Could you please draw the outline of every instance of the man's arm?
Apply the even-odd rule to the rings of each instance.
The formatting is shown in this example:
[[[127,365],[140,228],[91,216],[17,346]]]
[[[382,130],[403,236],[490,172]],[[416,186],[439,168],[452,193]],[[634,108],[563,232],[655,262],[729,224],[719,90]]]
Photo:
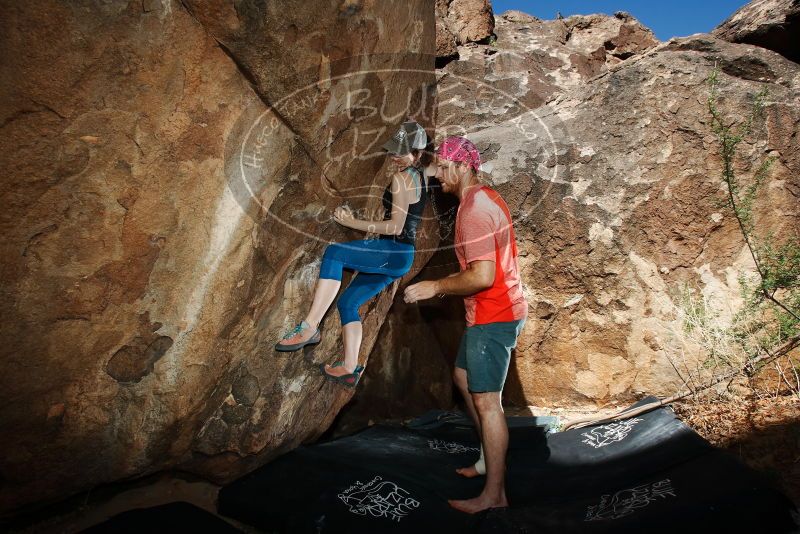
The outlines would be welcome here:
[[[495,262],[490,260],[480,260],[469,263],[467,269],[449,277],[434,281],[437,294],[456,295],[470,295],[492,286],[495,276]]]
[[[472,295],[493,285],[495,274],[495,262],[490,260],[479,260],[469,263],[466,270],[452,274],[445,278],[437,280],[420,282],[407,287],[404,292],[404,302],[411,303],[428,299],[434,296],[447,294],[454,295]]]
[[[437,280],[420,282],[407,287],[404,293],[405,302],[414,302],[445,294],[456,295],[473,295],[493,285],[495,276],[496,241],[495,236],[496,225],[492,211],[482,210],[471,213],[466,223],[462,225],[461,239],[467,264],[467,268],[456,275]]]

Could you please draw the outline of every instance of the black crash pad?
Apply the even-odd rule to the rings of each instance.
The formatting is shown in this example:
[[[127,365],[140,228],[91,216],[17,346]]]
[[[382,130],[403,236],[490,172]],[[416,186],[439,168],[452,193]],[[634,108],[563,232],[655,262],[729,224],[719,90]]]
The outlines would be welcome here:
[[[509,449],[507,459],[507,492],[510,508],[472,516],[450,508],[446,500],[468,498],[479,495],[485,478],[465,479],[453,471],[477,460],[479,443],[469,420],[457,416],[427,415],[405,426],[376,425],[351,436],[306,447],[300,447],[220,490],[218,512],[266,531],[299,533],[464,532],[551,532],[555,533],[720,531],[793,532],[793,504],[763,478],[731,456],[714,448],[678,419],[670,408],[661,408],[623,421],[551,434],[533,418],[509,418]]]
[[[88,534],[114,533],[133,534],[179,533],[185,532],[198,533],[204,532],[225,534],[242,532],[225,521],[206,511],[189,503],[183,502],[175,502],[153,507],[134,509],[119,514],[102,523],[93,526],[81,532]]]

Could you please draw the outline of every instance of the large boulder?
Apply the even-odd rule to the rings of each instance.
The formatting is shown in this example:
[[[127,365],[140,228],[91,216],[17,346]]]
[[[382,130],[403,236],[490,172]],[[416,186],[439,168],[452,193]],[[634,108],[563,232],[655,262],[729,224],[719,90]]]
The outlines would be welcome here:
[[[745,43],[769,49],[779,53],[793,61],[800,62],[800,0],[754,0],[738,10],[712,31],[713,35],[728,41],[738,43]]]
[[[340,351],[338,316],[334,308],[325,321],[323,343],[305,353],[275,354],[271,348],[280,334],[301,318],[309,302],[325,243],[361,237],[329,220],[332,208],[349,199],[355,208],[372,207],[388,179],[377,146],[410,113],[433,125],[434,7],[421,0],[396,5],[348,0],[337,2],[221,2],[164,0],[53,2],[4,2],[0,60],[0,160],[4,169],[2,225],[3,278],[1,339],[4,370],[0,383],[0,454],[0,510],[69,494],[98,484],[168,468],[186,469],[223,482],[325,431],[353,392],[324,381],[316,366]],[[366,321],[362,362],[370,350],[397,288],[392,287],[362,309]],[[426,261],[420,253],[410,276]]]
[[[717,143],[709,125],[706,80],[716,64],[720,68],[721,108],[731,117],[745,117],[752,104],[752,95],[765,86],[770,92],[765,128],[760,127],[741,146],[738,168],[744,177],[754,170],[752,162],[767,154],[777,157],[754,208],[760,231],[772,230],[780,236],[799,232],[800,160],[798,149],[800,67],[774,52],[749,45],[732,44],[706,34],[658,44],[650,32],[627,15],[574,17],[547,22],[512,11],[497,18],[496,43],[459,46],[459,58],[439,71],[437,135],[467,134],[494,168],[485,179],[501,193],[512,209],[521,255],[521,266],[530,315],[519,341],[506,390],[507,401],[519,404],[574,407],[629,403],[645,394],[669,395],[684,386],[676,368],[685,376],[703,362],[701,350],[682,334],[678,289],[681,283],[695,284],[711,303],[723,310],[722,325],[741,304],[737,272],[753,273],[754,266],[732,213],[718,204],[725,201]],[[443,339],[443,354],[455,354],[457,339]],[[443,313],[439,328],[453,328],[452,319]],[[425,269],[419,278],[439,276]]]

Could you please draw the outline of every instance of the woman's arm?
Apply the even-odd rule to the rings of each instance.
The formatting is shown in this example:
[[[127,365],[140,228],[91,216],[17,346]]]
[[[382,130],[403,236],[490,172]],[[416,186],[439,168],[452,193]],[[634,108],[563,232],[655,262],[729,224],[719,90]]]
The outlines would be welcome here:
[[[391,188],[392,194],[392,210],[390,219],[377,221],[356,219],[349,211],[337,209],[334,213],[334,219],[342,225],[361,231],[386,235],[399,235],[404,227],[408,209],[410,202],[410,192],[401,173],[398,172],[393,175]]]

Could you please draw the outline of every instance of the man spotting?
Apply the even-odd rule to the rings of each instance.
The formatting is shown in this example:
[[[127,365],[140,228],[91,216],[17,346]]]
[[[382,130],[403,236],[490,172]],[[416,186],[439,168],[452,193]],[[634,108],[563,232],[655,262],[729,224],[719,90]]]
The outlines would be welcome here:
[[[474,499],[448,501],[453,508],[470,513],[508,506],[505,490],[505,461],[508,444],[508,431],[502,406],[502,391],[509,367],[511,354],[527,316],[527,303],[524,297],[519,274],[518,255],[510,213],[506,204],[497,192],[479,182],[480,156],[474,144],[463,137],[447,137],[438,149],[436,160],[436,174],[443,191],[456,195],[460,201],[456,219],[455,250],[461,271],[439,280],[419,282],[405,288],[404,300],[410,303],[446,294],[464,296],[467,326],[462,337],[455,365],[454,380],[464,398],[467,409],[474,422],[482,443],[482,457],[476,465],[460,469],[457,473],[469,477],[483,474],[483,460],[485,464],[486,482],[482,493]]]

